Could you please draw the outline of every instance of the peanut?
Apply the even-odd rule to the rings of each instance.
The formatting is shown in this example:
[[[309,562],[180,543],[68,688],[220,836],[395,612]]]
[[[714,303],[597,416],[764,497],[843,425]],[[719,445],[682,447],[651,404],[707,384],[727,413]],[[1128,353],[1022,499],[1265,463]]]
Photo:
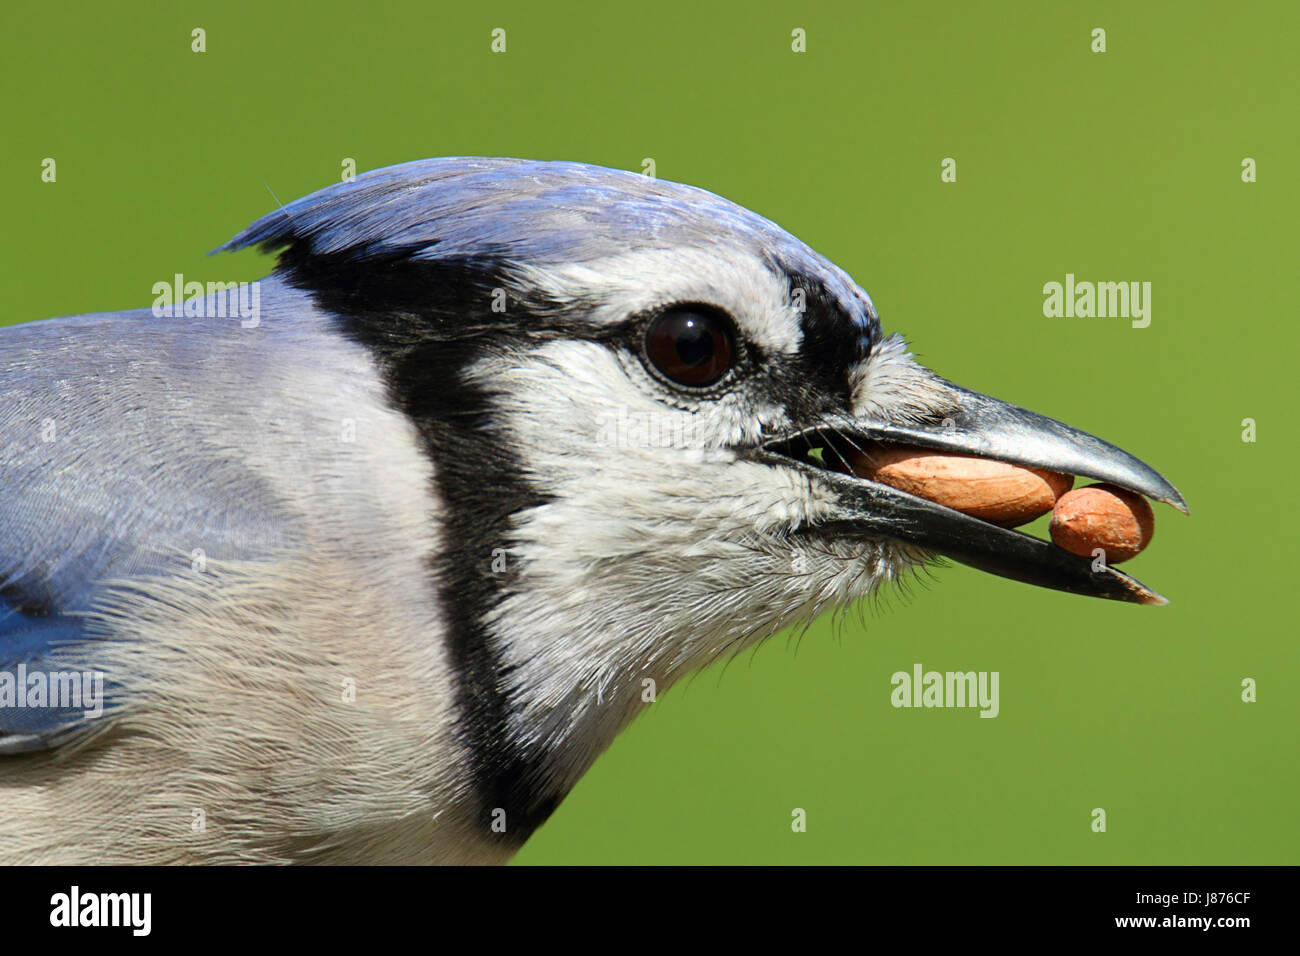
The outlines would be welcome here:
[[[1140,495],[1109,484],[1097,484],[1072,491],[1062,496],[1055,505],[1050,524],[1050,535],[1056,546],[1088,558],[1097,547],[1103,549],[1108,564],[1116,564],[1130,559],[1142,551],[1153,537],[1154,518],[1150,504]]]
[[[944,453],[910,446],[874,445],[861,451],[847,454],[845,463],[856,476],[879,482],[998,525],[1013,527],[1026,523],[1052,510],[1058,499],[1073,486],[1073,476],[965,455]]]

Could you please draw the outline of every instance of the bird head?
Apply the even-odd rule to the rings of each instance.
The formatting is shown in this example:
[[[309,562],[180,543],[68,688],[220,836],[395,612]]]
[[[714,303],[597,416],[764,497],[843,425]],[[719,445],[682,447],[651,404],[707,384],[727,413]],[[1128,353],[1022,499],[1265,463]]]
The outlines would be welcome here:
[[[500,801],[536,818],[544,815],[631,716],[679,676],[784,628],[850,603],[939,555],[1033,585],[1140,603],[1162,600],[1138,581],[1025,535],[827,465],[837,453],[865,442],[904,443],[1096,478],[1184,508],[1178,492],[1153,469],[1126,452],[1062,423],[952,384],[914,361],[900,337],[885,335],[871,299],[846,273],[771,222],[704,190],[584,164],[493,159],[440,159],[383,169],[299,200],[253,225],[226,246],[282,248],[278,271],[313,296],[341,332],[370,349],[434,466],[438,550],[429,559],[449,623],[449,645],[462,677],[467,732]]]

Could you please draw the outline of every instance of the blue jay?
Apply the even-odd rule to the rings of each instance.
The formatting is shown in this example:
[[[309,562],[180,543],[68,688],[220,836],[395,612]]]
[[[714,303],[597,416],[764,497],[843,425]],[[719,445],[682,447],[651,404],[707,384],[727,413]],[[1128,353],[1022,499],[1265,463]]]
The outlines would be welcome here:
[[[269,214],[221,248],[279,250],[276,270],[257,284],[257,316],[229,316],[214,292],[179,318],[148,309],[37,321],[0,330],[0,861],[9,862],[494,863],[508,861],[632,717],[683,674],[881,588],[938,555],[1034,585],[1141,604],[1163,600],[1132,577],[1009,530],[832,467],[837,452],[866,441],[908,443],[1100,479],[1187,510],[1177,491],[1153,469],[1120,449],[1054,420],[952,384],[913,361],[900,337],[884,335],[872,301],[848,275],[768,220],[701,189],[578,163],[446,157],[385,168],[327,188]]]

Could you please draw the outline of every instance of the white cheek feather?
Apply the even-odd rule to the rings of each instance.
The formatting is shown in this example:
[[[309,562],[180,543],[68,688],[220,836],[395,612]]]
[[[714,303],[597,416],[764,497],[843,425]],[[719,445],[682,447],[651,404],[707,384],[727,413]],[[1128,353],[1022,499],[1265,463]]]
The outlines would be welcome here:
[[[740,407],[735,396],[701,404],[697,412],[674,408],[660,400],[604,344],[569,340],[549,343],[524,357],[485,363],[476,371],[497,388],[512,447],[536,484],[553,499],[520,517],[509,556],[522,571],[521,590],[498,607],[491,626],[513,670],[522,709],[514,716],[514,731],[526,742],[555,752],[557,765],[550,768],[556,783],[570,785],[642,705],[648,679],[660,693],[678,677],[786,627],[858,598],[910,567],[917,554],[886,543],[826,543],[787,535],[790,528],[816,523],[830,512],[827,494],[804,474],[739,459],[727,446],[774,423]],[[601,433],[602,418],[660,420],[667,435],[678,425],[695,439],[689,448],[652,446],[617,430]]]

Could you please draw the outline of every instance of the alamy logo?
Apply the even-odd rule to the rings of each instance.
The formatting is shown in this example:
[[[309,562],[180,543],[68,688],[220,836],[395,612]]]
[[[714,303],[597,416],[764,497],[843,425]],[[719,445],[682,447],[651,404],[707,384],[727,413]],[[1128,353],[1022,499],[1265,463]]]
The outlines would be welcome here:
[[[92,672],[28,670],[26,663],[19,663],[15,672],[0,670],[0,708],[28,709],[33,708],[82,709],[85,718],[97,718],[103,714],[103,672]]]
[[[244,328],[256,328],[260,323],[260,286],[258,282],[211,282],[185,281],[182,274],[175,274],[171,282],[161,281],[152,285],[152,292],[155,297],[151,313],[158,318],[214,318],[239,317]]]
[[[891,694],[891,705],[896,708],[922,707],[927,708],[980,708],[980,718],[995,718],[1000,711],[999,696],[999,672],[950,672],[924,671],[921,663],[915,663],[911,673],[902,671],[896,672],[890,677],[894,689]]]
[[[77,885],[73,885],[68,893],[56,893],[51,898],[50,925],[56,927],[131,927],[134,936],[148,936],[151,931],[151,893],[82,893]]]
[[[624,405],[615,410],[600,413],[596,416],[597,442],[608,447],[623,449],[701,449],[706,443],[705,433],[694,416],[681,413],[671,413],[656,411],[631,411]]]
[[[1047,317],[1085,318],[1096,317],[1102,318],[1111,317],[1131,319],[1132,328],[1147,328],[1151,323],[1152,282],[1108,282],[1076,281],[1073,273],[1067,273],[1064,283],[1052,281],[1043,286],[1044,301],[1043,314]]]

